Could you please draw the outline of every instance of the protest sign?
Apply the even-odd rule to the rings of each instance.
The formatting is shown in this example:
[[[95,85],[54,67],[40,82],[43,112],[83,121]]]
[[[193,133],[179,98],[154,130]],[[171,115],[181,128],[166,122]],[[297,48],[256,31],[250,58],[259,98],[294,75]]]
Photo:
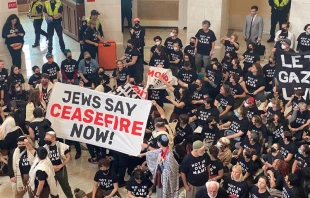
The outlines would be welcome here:
[[[109,92],[111,94],[112,94],[125,97],[137,99],[141,99],[141,96],[137,94],[137,92],[133,89],[131,84],[128,83],[117,87],[116,89]]]
[[[293,53],[283,52],[281,53],[277,53],[276,62],[277,62],[276,73],[276,77],[278,81],[279,85],[282,89],[284,99],[289,100],[293,94],[295,89],[301,88],[305,90],[304,99],[309,98],[310,72],[310,52],[300,53]]]
[[[165,84],[161,82],[158,78],[161,76],[164,80],[168,82],[172,85],[177,85],[177,78],[173,76],[171,70],[162,68],[154,67],[150,66],[152,67],[149,67],[148,72],[146,89],[150,88],[155,89],[165,89],[167,88]]]
[[[146,125],[151,106],[151,101],[145,100],[139,100],[113,95],[71,85],[56,83],[53,88],[47,109],[47,113],[46,117],[51,121],[52,127],[55,131],[58,137],[94,145],[125,153],[130,155],[137,156],[140,152]]]

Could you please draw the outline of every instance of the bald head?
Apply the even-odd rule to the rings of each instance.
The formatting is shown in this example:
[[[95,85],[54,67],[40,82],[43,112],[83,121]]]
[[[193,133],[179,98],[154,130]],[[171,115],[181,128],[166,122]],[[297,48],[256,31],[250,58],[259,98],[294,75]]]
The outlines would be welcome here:
[[[219,183],[215,181],[209,181],[211,182],[207,182],[206,185],[209,197],[211,198],[215,198],[217,195],[219,187]]]

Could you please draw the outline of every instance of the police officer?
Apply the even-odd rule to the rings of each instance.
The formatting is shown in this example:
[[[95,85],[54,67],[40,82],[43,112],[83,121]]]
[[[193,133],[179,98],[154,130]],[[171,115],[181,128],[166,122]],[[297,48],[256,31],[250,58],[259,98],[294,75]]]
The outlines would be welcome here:
[[[132,0],[121,0],[121,8],[122,24],[122,32],[124,32],[124,21],[126,17],[128,24],[128,28],[132,28]]]
[[[84,35],[84,46],[83,48],[84,52],[87,51],[90,53],[92,59],[95,59],[97,54],[98,48],[98,43],[99,41],[104,42],[102,36],[101,36],[99,31],[96,28],[96,20],[92,19],[88,22],[88,28],[85,30]]]
[[[134,26],[131,30],[130,28],[131,39],[135,41],[135,46],[139,51],[141,55],[142,61],[143,59],[143,64],[145,65],[149,64],[144,61],[144,55],[145,37],[145,28],[140,25],[140,20],[139,18],[135,18],[134,21]]]
[[[43,20],[43,8],[42,4],[40,0],[32,0],[30,4],[30,9],[28,15],[33,21],[33,25],[35,32],[35,42],[32,46],[33,48],[39,46],[40,44],[40,35],[42,35],[46,37],[47,40],[48,38],[47,33],[43,30],[41,28]]]
[[[270,35],[270,39],[266,41],[269,43],[274,42],[275,36],[275,29],[278,22],[279,24],[280,30],[283,23],[288,21],[288,14],[290,10],[291,4],[291,0],[269,0],[269,4],[271,7],[271,24]]]
[[[45,18],[47,22],[47,27],[48,41],[49,39],[48,46],[48,52],[52,54],[53,46],[53,42],[54,30],[55,30],[59,39],[59,43],[61,51],[64,53],[65,48],[65,44],[63,39],[62,30],[62,20],[63,6],[60,0],[46,0],[45,5],[44,10],[43,10]]]

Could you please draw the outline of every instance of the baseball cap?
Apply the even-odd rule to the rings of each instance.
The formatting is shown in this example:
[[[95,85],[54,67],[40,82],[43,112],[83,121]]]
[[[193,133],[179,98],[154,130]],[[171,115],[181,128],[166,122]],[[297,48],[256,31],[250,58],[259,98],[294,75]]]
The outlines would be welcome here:
[[[136,18],[132,21],[136,22],[140,22],[140,19],[138,18]]]
[[[53,55],[51,53],[47,53],[46,55],[46,59],[53,58]]]
[[[286,39],[288,38],[284,39],[283,38],[283,42],[284,42],[288,45],[289,45],[290,47],[291,43],[290,39]]]
[[[248,101],[253,104],[255,103],[255,99],[253,97],[249,97],[251,98],[248,98]]]
[[[96,15],[100,15],[100,13],[96,10],[92,10],[91,12],[91,16]]]

